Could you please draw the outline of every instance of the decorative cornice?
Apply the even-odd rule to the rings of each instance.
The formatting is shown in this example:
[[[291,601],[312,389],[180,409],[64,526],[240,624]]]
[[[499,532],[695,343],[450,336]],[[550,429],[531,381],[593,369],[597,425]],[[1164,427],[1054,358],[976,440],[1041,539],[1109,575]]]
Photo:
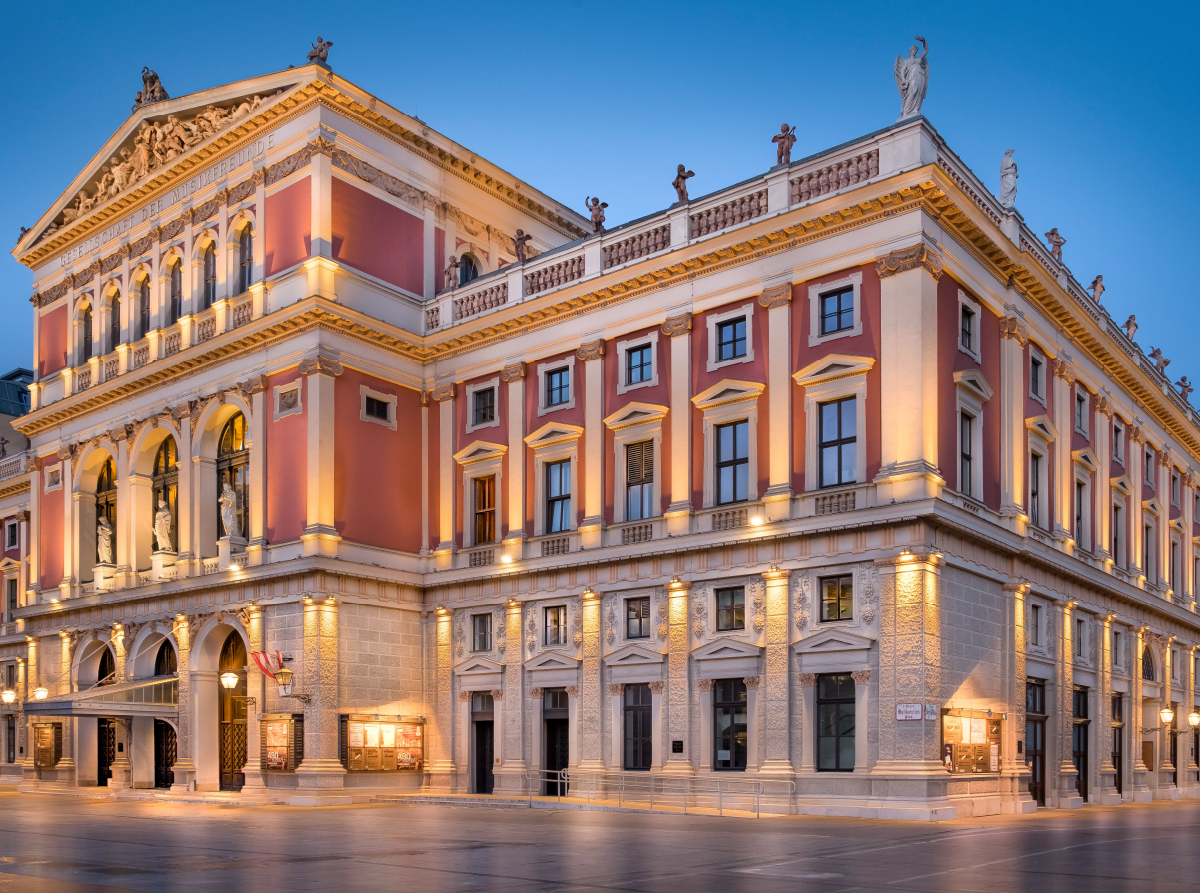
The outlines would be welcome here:
[[[452,382],[435,387],[430,391],[430,395],[433,400],[439,403],[455,399],[456,394],[456,386]]]
[[[299,363],[299,371],[301,375],[306,375],[322,374],[334,377],[341,375],[344,371],[342,364],[323,356],[319,356],[303,360]]]
[[[941,255],[923,242],[908,248],[895,250],[876,260],[877,275],[882,279],[912,270],[924,268],[936,282],[942,275],[943,263]]]
[[[792,297],[792,285],[789,283],[784,283],[764,290],[758,299],[760,306],[766,309],[772,309],[790,304]]]
[[[522,380],[526,377],[526,364],[522,361],[517,363],[506,365],[503,369],[500,376],[501,380],[505,382],[512,382]]]
[[[603,358],[605,351],[605,343],[602,338],[582,345],[576,350],[576,357],[581,361],[597,360]]]
[[[677,316],[667,318],[661,327],[662,333],[668,337],[687,334],[691,331],[692,325],[692,313],[689,311]]]

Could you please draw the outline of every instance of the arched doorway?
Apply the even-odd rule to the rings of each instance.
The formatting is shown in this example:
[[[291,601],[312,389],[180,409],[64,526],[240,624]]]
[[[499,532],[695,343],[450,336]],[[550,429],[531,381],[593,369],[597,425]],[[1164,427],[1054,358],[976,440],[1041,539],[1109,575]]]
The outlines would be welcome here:
[[[154,788],[169,788],[174,782],[174,773],[170,770],[177,758],[177,738],[174,726],[164,720],[156,718],[154,722]],[[154,676],[158,677],[173,676],[177,674],[177,655],[170,641],[164,639],[161,643],[155,658]]]
[[[97,785],[107,786],[112,777],[111,767],[116,757],[116,729],[113,721],[106,718],[99,718],[97,722]],[[115,660],[111,650],[105,646],[100,657],[97,674],[97,686],[112,685],[115,681]]]
[[[217,461],[217,499],[223,492],[227,483],[236,495],[236,531],[225,530],[218,511],[217,516],[217,537],[230,536],[246,537],[247,523],[249,451],[246,445],[246,418],[239,412],[230,418],[223,428],[218,442]]]
[[[219,785],[221,790],[240,790],[245,781],[243,769],[246,761],[247,733],[247,721],[246,702],[247,686],[246,673],[247,653],[240,635],[236,631],[230,633],[222,647],[217,674],[232,673],[238,675],[238,683],[230,690],[220,684],[218,689],[219,709]]]

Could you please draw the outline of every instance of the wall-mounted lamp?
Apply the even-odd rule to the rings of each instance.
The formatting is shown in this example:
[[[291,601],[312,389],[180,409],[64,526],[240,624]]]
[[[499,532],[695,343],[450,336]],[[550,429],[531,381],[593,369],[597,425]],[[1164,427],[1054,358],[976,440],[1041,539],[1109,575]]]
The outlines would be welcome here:
[[[589,587],[586,587],[582,594],[583,599],[588,600],[594,600],[597,596],[594,590]]]
[[[1173,723],[1175,716],[1175,710],[1169,706],[1165,706],[1160,711],[1159,715],[1161,720],[1164,725],[1169,726]]]
[[[510,555],[503,555],[500,560],[502,564],[511,564],[513,560]]]
[[[447,608],[443,605],[439,605],[436,609],[436,613],[440,616],[444,616],[449,613]]]
[[[44,687],[40,686],[34,689],[34,698],[37,700],[44,700],[48,697],[49,691]]]
[[[16,698],[16,692],[10,689],[5,689],[0,695],[0,700],[2,700],[5,705],[10,705],[14,703]]]
[[[224,689],[231,691],[237,687],[240,677],[238,673],[232,672],[226,672],[219,675],[219,681]],[[231,695],[232,700],[245,702],[249,707],[253,707],[256,703],[255,698],[251,696]]]
[[[1200,712],[1193,710],[1188,716],[1189,725],[1194,729],[1200,727]]]

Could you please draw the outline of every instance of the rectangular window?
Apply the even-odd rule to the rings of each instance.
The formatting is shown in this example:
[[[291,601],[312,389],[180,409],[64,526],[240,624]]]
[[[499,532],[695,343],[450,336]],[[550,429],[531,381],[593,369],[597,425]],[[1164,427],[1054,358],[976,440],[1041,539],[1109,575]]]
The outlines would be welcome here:
[[[565,606],[547,607],[544,612],[545,640],[545,645],[561,645],[566,644],[566,611]]]
[[[857,450],[856,397],[850,397],[838,401],[822,404],[819,408],[819,478],[821,488],[857,482]]]
[[[1153,567],[1153,552],[1152,548],[1153,534],[1153,529],[1151,525],[1144,525],[1143,533],[1142,556],[1142,562],[1145,575],[1147,579],[1153,581],[1152,571]]]
[[[1036,357],[1031,357],[1030,366],[1030,391],[1032,395],[1040,399],[1043,395],[1043,381],[1044,367],[1040,358]]]
[[[562,460],[545,464],[546,485],[546,514],[545,533],[563,532],[571,529],[570,518],[571,496],[571,460]]]
[[[6,525],[6,549],[14,549],[18,547],[18,526],[16,522],[8,522]]]
[[[1173,471],[1171,475],[1171,504],[1175,506],[1180,506],[1180,478],[1177,472]]]
[[[967,352],[975,352],[974,341],[974,328],[975,312],[970,308],[965,305],[960,305],[961,317],[961,332],[960,337],[961,345]]]
[[[854,289],[852,285],[834,292],[820,295],[820,335],[826,335],[854,328]]]
[[[1029,639],[1030,645],[1040,646],[1042,642],[1041,630],[1042,624],[1042,607],[1039,605],[1031,605]]]
[[[721,362],[745,356],[746,352],[746,318],[742,317],[717,324],[717,360]]]
[[[1176,540],[1172,540],[1170,548],[1170,579],[1169,581],[1171,588],[1179,592],[1181,584],[1180,561],[1180,553],[1179,542]]]
[[[748,500],[749,465],[748,444],[748,421],[742,421],[717,426],[715,431],[716,479],[715,503],[721,505]]]
[[[1087,425],[1087,397],[1080,393],[1077,393],[1075,403],[1075,427],[1077,431],[1086,434],[1088,430]]]
[[[1076,657],[1083,657],[1085,653],[1086,621],[1082,619],[1076,619],[1075,624],[1075,631],[1074,652]]]
[[[656,514],[653,503],[654,486],[653,482],[654,450],[654,442],[650,440],[626,445],[626,483],[627,487],[626,520],[633,521],[652,517]]]
[[[1030,453],[1030,491],[1029,522],[1035,526],[1041,526],[1040,503],[1040,485],[1042,458],[1040,454]]]
[[[713,688],[714,734],[713,770],[745,770],[746,766],[748,730],[747,689],[742,678],[715,680]]]
[[[652,378],[652,345],[646,344],[628,349],[626,353],[626,384],[631,385],[647,381]]]
[[[1111,640],[1112,662],[1113,666],[1119,667],[1123,666],[1122,649],[1122,635],[1120,631],[1112,630]]]
[[[570,402],[570,367],[565,367],[545,372],[545,380],[546,396],[545,403],[547,407],[560,405]]]
[[[1145,452],[1144,463],[1144,480],[1146,484],[1152,488],[1154,487],[1154,452],[1148,448]]]
[[[828,621],[849,620],[853,618],[853,579],[852,574],[834,577],[822,578],[820,582],[821,588],[821,621]]]
[[[724,631],[740,630],[745,628],[745,593],[744,586],[716,589],[717,631]]]
[[[625,684],[623,694],[623,738],[624,750],[623,769],[630,771],[646,771],[651,768],[653,756],[652,713],[652,693],[648,683]]]
[[[366,395],[364,409],[366,415],[386,422],[390,421],[390,402],[379,399]]]
[[[973,465],[972,446],[975,418],[966,412],[960,412],[960,474],[959,478],[960,490],[964,495],[975,496],[972,492],[972,477]]]
[[[1113,509],[1112,532],[1112,559],[1120,566],[1124,565],[1121,548],[1123,524],[1123,520],[1122,507],[1114,504]]]
[[[492,646],[492,614],[478,614],[472,616],[472,650],[476,652],[490,651]]]
[[[627,639],[650,638],[650,598],[646,597],[626,599]]]
[[[475,545],[495,542],[496,534],[495,475],[489,475],[473,479],[475,524],[474,529],[475,533],[474,540]]]
[[[14,577],[6,580],[6,622],[12,622],[14,619],[14,613],[18,606],[18,580]]]
[[[1086,485],[1082,482],[1076,480],[1075,487],[1075,522],[1074,533],[1077,545],[1084,549],[1088,547],[1083,543],[1085,511],[1086,505]]]
[[[855,764],[855,696],[853,679],[849,673],[839,674],[822,674],[817,677],[817,771],[853,771]]]
[[[1113,457],[1116,461],[1124,463],[1124,429],[1121,424],[1114,422],[1113,427]]]
[[[490,387],[475,391],[473,395],[472,424],[477,426],[492,423],[495,419],[495,408],[496,398],[495,389]]]

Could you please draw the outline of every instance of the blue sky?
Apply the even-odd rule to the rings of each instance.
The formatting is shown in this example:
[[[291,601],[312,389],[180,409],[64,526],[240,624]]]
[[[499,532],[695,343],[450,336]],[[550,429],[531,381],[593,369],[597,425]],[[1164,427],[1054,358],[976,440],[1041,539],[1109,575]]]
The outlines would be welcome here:
[[[1173,373],[1200,377],[1200,362],[1191,349],[1200,311],[1195,297],[1200,111],[1194,44],[1200,11],[1192,4],[899,4],[894,2],[697,4],[561,2],[489,5],[296,2],[190,8],[113,2],[10,4],[0,15],[6,46],[4,188],[0,194],[0,233],[14,243],[20,225],[31,225],[127,116],[145,63],[158,71],[172,96],[299,64],[318,33],[334,43],[329,63],[348,78],[582,213],[585,195],[607,200],[609,226],[664,208],[674,198],[670,183],[679,161],[697,172],[690,191],[697,196],[761,172],[775,162],[771,136],[783,121],[797,125],[797,158],[889,125],[900,111],[891,65],[919,33],[930,42],[931,81],[924,111],[950,145],[995,193],[1003,150],[1015,147],[1020,170],[1018,209],[1038,234],[1056,225],[1067,239],[1064,259],[1085,286],[1100,271],[1108,288],[1103,300],[1118,322],[1136,312],[1143,348],[1162,347]],[[0,370],[31,363],[30,273],[10,257],[0,263]]]

